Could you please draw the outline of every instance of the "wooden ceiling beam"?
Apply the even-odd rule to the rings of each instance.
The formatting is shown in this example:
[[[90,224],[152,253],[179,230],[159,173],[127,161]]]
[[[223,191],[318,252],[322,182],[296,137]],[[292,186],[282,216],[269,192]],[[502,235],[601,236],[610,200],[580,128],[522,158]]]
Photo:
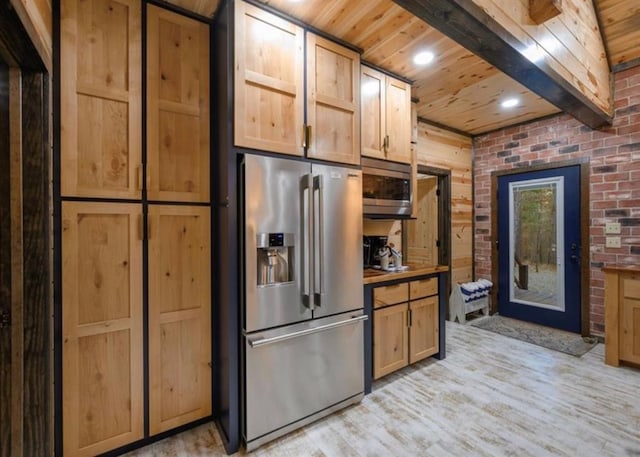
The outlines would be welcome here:
[[[543,61],[534,63],[525,57],[523,44],[506,29],[471,0],[395,0],[393,1],[491,64],[529,89],[591,128],[598,128],[611,124],[612,116],[597,106],[583,93]]]

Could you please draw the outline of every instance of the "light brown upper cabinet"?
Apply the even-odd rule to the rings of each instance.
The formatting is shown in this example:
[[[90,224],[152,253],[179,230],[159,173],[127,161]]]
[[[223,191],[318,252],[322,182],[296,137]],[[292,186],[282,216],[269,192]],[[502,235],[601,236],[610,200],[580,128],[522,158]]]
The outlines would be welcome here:
[[[141,168],[141,3],[133,0],[61,0],[61,11],[61,194],[67,196],[140,199],[142,184],[138,178]]]
[[[350,164],[360,164],[360,104],[359,100],[360,86],[359,70],[360,64],[359,54],[311,33],[307,33],[307,157]]]
[[[386,75],[378,71],[363,65],[361,71],[362,155],[404,163],[411,163],[411,86],[404,82]]]
[[[62,410],[64,455],[93,456],[143,438],[143,351],[142,262],[142,205],[121,203],[62,202],[62,329],[63,337],[62,360]]]
[[[304,109],[304,41],[302,28],[254,6],[238,0],[235,4],[235,103],[234,132],[236,145],[261,150],[301,156],[304,154],[303,135]]]
[[[307,32],[300,27],[271,13],[238,0],[235,4],[235,19],[234,144],[238,146],[279,153],[301,156],[305,154],[310,158],[357,165],[360,161],[360,130],[359,54],[335,43]],[[306,82],[306,100],[304,92]]]
[[[175,201],[206,202],[210,201],[209,182],[210,145],[209,122],[210,117],[209,100],[209,27],[203,23],[148,4],[147,27],[147,179],[148,199],[159,201]]]
[[[149,409],[150,431],[153,435],[211,415],[212,410],[211,387],[211,327],[210,208],[201,206],[149,205],[148,235],[149,247]]]

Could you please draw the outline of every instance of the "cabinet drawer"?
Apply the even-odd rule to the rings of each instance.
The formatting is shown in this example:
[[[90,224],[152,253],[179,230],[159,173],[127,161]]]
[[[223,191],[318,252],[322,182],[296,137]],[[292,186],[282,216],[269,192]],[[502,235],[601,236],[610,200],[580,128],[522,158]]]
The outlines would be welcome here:
[[[621,281],[622,283],[623,297],[626,298],[636,299],[640,299],[640,277],[630,276],[632,277],[623,277]]]
[[[429,278],[410,282],[410,296],[412,300],[429,296],[436,295],[438,292],[438,281],[437,277],[432,277],[434,278]]]
[[[408,283],[401,283],[399,284],[374,288],[374,308],[378,308],[383,306],[405,302],[407,302],[409,298],[408,289]]]

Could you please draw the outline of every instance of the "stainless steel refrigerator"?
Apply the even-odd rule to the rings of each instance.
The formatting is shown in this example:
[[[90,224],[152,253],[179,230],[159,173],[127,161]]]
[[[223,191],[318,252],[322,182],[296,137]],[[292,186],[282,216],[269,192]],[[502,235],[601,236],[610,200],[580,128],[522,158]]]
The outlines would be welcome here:
[[[364,388],[363,298],[362,275],[362,190],[361,171],[353,169],[247,154],[244,159],[242,186],[244,207],[244,303],[243,324],[244,346],[244,439],[249,450],[314,420],[362,399]]]

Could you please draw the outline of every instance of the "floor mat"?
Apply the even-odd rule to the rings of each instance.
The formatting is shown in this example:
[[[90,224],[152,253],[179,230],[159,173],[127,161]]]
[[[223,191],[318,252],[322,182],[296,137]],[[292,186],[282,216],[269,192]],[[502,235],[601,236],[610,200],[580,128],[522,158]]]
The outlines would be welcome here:
[[[593,348],[597,343],[597,339],[589,337],[583,338],[581,335],[535,324],[517,320],[497,315],[487,317],[479,318],[473,320],[468,324],[476,327],[516,339],[579,357]]]

